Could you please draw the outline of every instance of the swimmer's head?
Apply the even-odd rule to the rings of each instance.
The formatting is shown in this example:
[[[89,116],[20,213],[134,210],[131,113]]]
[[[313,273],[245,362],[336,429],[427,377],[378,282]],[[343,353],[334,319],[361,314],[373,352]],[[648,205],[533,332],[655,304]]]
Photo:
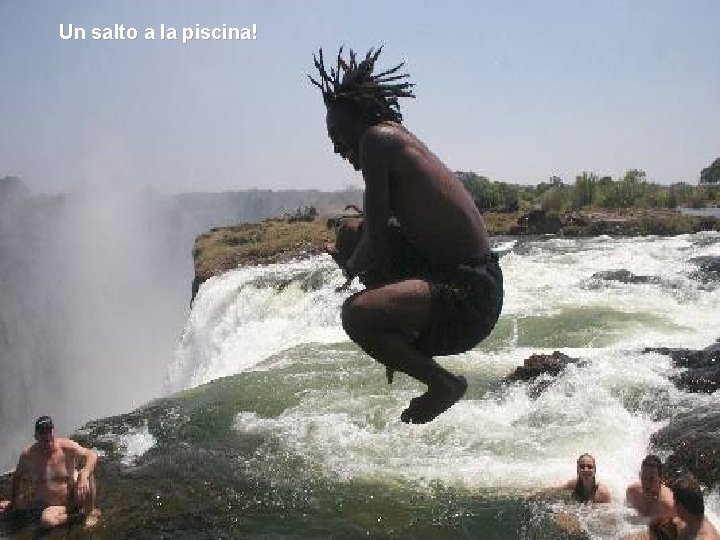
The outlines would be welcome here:
[[[650,521],[648,527],[651,540],[669,540],[678,538],[678,528],[672,517],[656,517]]]
[[[48,447],[52,445],[54,438],[54,424],[52,418],[48,416],[41,416],[36,420],[34,432],[36,441],[43,447]]]
[[[656,455],[649,455],[641,462],[640,476],[640,480],[643,492],[645,496],[655,498],[659,496],[662,485],[662,462]]]
[[[579,479],[584,480],[590,480],[594,479],[596,472],[596,464],[595,459],[591,454],[585,453],[580,456],[577,461],[577,474]]]

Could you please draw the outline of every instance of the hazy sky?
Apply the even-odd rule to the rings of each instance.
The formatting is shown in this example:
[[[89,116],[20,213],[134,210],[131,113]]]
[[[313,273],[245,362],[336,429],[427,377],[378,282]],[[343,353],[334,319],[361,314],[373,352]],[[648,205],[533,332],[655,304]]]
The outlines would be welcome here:
[[[312,54],[321,45],[332,56],[342,43],[364,53],[368,47],[385,44],[380,68],[405,60],[418,96],[404,105],[405,124],[454,170],[469,170],[506,182],[537,183],[557,174],[569,183],[584,169],[617,177],[629,168],[642,168],[656,182],[697,181],[700,171],[720,155],[720,43],[717,32],[720,4],[718,0],[518,1],[289,1],[156,0],[152,1],[0,0],[0,175],[20,175],[34,192],[53,193],[109,183],[151,188],[163,192],[306,188],[329,190],[362,185],[360,177],[333,153],[326,135],[322,98],[304,75],[313,72]],[[182,31],[182,27],[257,27],[255,40],[160,40],[160,24]],[[139,30],[136,40],[93,40],[91,30],[119,24]],[[61,40],[60,24],[85,28],[86,40]],[[143,39],[148,26],[157,32],[155,41]]]

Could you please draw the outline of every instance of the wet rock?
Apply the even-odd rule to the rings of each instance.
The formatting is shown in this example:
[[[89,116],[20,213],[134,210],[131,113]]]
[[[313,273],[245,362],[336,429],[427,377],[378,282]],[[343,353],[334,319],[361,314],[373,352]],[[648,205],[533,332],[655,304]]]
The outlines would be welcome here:
[[[704,484],[712,488],[720,483],[720,413],[714,406],[704,406],[673,417],[668,425],[652,436],[650,444],[660,452],[670,452],[667,462],[669,480],[685,471],[690,471]],[[720,339],[705,349],[699,350],[676,348],[647,348],[643,352],[654,352],[670,356],[676,366],[688,369],[672,379],[678,387],[690,392],[713,392],[720,388]]]
[[[561,219],[558,215],[550,214],[541,209],[535,209],[517,219],[517,224],[510,229],[509,234],[555,234],[559,233],[562,227]]]
[[[720,484],[720,413],[714,406],[705,406],[677,416],[671,420],[670,424],[653,435],[651,439],[651,446],[659,453],[671,452],[666,463],[668,480],[671,481],[685,471],[691,471],[702,484],[712,488]]]
[[[580,359],[572,358],[558,351],[555,351],[551,354],[534,354],[524,360],[523,366],[519,366],[516,370],[504,379],[509,382],[524,381],[533,380],[542,374],[556,375],[560,374],[568,365],[578,363]]]
[[[690,262],[696,265],[698,269],[690,274],[691,277],[705,283],[716,282],[720,281],[720,257],[712,256],[702,256],[698,257],[690,258]]]
[[[720,256],[702,256],[698,257],[690,258],[690,261],[698,266],[701,270],[711,272],[715,272],[720,274]]]
[[[655,352],[670,356],[676,366],[688,369],[672,378],[673,382],[680,388],[689,392],[712,393],[720,389],[720,340],[702,350],[696,350],[676,348],[646,348],[643,352]]]
[[[628,284],[660,284],[661,282],[660,278],[655,276],[648,276],[636,275],[625,269],[620,269],[618,270],[614,270],[597,272],[592,275],[592,278],[596,279],[600,279],[608,281],[615,281]]]

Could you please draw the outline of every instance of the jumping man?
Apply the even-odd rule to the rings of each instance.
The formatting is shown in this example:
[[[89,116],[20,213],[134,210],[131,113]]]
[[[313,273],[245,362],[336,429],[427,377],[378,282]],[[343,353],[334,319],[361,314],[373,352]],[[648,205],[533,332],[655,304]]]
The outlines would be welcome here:
[[[432,357],[468,351],[489,335],[499,317],[503,300],[502,275],[497,257],[491,250],[484,222],[472,198],[451,170],[402,124],[398,98],[414,96],[406,74],[397,74],[403,64],[376,74],[372,73],[381,50],[371,50],[359,64],[352,49],[346,62],[339,50],[336,67],[326,70],[321,49],[315,60],[320,80],[309,79],[321,89],[326,109],[327,130],[335,151],[363,175],[365,186],[364,203],[365,223],[362,236],[345,269],[350,276],[370,272],[382,275],[391,257],[391,244],[388,240],[389,221],[397,222],[407,238],[428,261],[428,271],[411,278],[394,279],[389,271],[385,282],[352,295],[342,306],[342,324],[350,338],[372,357],[386,367],[389,383],[394,371],[401,371],[427,385],[427,392],[412,400],[400,417],[406,423],[427,423],[448,409],[464,395],[467,385],[466,379],[443,368]]]

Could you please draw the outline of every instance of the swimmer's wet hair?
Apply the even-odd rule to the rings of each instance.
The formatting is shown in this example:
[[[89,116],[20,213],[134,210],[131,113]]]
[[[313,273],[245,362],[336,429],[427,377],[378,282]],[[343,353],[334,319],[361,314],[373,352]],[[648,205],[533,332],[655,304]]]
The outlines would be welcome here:
[[[397,74],[398,70],[404,66],[404,62],[392,68],[377,74],[372,73],[377,60],[382,50],[382,46],[375,51],[371,48],[367,53],[364,60],[358,63],[354,51],[350,49],[347,63],[342,57],[343,47],[338,51],[336,67],[331,67],[328,74],[324,61],[322,49],[320,47],[318,56],[313,55],[315,66],[320,74],[319,81],[308,75],[309,80],[322,91],[323,99],[326,106],[336,103],[348,104],[355,107],[362,114],[364,119],[374,122],[388,120],[398,122],[402,121],[398,99],[402,97],[415,97],[411,89],[415,85],[406,81],[410,74]]]
[[[685,473],[672,487],[673,495],[676,504],[683,506],[692,516],[704,516],[704,502],[701,488],[696,478],[691,473]]]
[[[653,468],[658,471],[658,475],[662,477],[663,473],[663,466],[662,462],[658,456],[650,454],[646,456],[641,463],[641,467],[649,468]]]

